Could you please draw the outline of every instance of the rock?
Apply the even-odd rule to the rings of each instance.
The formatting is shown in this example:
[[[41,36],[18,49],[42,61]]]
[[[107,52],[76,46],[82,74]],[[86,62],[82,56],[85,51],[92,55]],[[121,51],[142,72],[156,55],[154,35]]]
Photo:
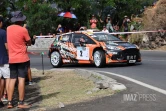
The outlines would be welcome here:
[[[149,42],[149,39],[147,35],[145,34],[143,34],[143,37],[142,42],[147,43]]]
[[[151,42],[150,44],[150,48],[153,49],[157,48],[156,47],[156,46],[155,42]]]
[[[126,86],[120,83],[115,83],[117,84],[111,84],[110,87],[112,90],[126,90],[127,89]]]
[[[96,84],[97,86],[96,87],[100,89],[105,89],[109,88],[109,83],[107,81],[101,80],[102,81],[98,81]]]
[[[61,102],[59,102],[59,108],[64,108],[65,107],[63,103]]]
[[[88,95],[93,93],[90,91],[89,91],[85,94],[89,94]]]
[[[82,76],[88,79],[93,81],[95,84],[96,85],[95,88],[94,87],[91,91],[87,91],[87,94],[92,94],[92,92],[97,92],[95,91],[103,90],[109,88],[113,89],[114,90],[119,90],[123,89],[122,90],[126,89],[126,87],[122,84],[117,84],[119,83],[115,80],[106,76],[99,74],[101,73],[96,73],[95,71],[91,71],[80,69],[78,69],[74,71],[78,72],[78,73]],[[123,85],[123,87],[121,86]]]
[[[96,87],[92,89],[92,92],[96,92],[100,90],[100,89]]]

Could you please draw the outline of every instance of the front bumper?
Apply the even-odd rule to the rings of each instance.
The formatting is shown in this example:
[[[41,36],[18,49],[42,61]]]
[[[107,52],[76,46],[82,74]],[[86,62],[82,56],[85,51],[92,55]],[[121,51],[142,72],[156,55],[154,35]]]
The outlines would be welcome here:
[[[115,52],[117,53],[113,52],[115,53],[110,53],[109,55],[109,52],[107,58],[106,56],[107,60],[106,58],[107,61],[105,62],[109,63],[113,62],[111,63],[117,62],[122,63],[126,62],[126,63],[130,61],[141,62],[141,55],[139,49],[134,48],[132,49],[128,49],[117,51]]]

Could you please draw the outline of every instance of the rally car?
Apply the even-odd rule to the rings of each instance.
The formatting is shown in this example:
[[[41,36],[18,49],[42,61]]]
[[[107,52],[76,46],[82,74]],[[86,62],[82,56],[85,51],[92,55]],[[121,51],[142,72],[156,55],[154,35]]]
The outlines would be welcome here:
[[[141,62],[141,56],[140,51],[138,46],[121,40],[111,34],[102,32],[94,32],[82,31],[78,31],[76,32],[66,33],[58,36],[51,45],[49,52],[50,61],[53,67],[60,67],[64,64],[95,64],[96,67],[104,67],[106,64],[119,63],[135,64],[137,62]]]

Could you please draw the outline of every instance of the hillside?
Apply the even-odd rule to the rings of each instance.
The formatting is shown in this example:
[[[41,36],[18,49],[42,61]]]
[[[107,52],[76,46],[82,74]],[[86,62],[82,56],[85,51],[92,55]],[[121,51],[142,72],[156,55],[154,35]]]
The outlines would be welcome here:
[[[165,17],[166,13],[166,0],[160,0],[152,7],[147,8],[143,14],[143,23],[144,27],[143,30],[153,30],[151,31],[160,30],[166,30],[166,15]],[[151,49],[155,49],[164,45],[166,40],[166,32],[161,32],[157,33],[150,33],[146,34],[149,36],[147,36],[148,38],[146,39],[144,38],[145,41],[143,41],[142,46],[146,46],[146,47]]]
[[[141,22],[142,20],[143,25],[143,29],[140,29],[146,31],[151,31],[166,30],[166,0],[158,0],[154,6],[148,7],[147,7],[142,15]],[[154,49],[159,48],[165,44],[166,44],[166,32],[164,31],[160,31],[162,32],[154,33],[149,33],[143,34],[131,35],[131,40],[138,44],[141,48],[152,49]]]

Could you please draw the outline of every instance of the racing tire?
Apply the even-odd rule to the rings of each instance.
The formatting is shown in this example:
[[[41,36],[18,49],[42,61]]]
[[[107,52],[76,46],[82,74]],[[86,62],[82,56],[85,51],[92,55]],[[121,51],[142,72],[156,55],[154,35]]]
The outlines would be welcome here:
[[[106,59],[104,51],[100,50],[96,50],[93,55],[93,58],[95,66],[99,68],[104,67],[106,64]]]
[[[54,51],[51,53],[50,60],[51,64],[54,68],[61,67],[63,63],[62,62],[62,58],[59,52],[58,51]]]

